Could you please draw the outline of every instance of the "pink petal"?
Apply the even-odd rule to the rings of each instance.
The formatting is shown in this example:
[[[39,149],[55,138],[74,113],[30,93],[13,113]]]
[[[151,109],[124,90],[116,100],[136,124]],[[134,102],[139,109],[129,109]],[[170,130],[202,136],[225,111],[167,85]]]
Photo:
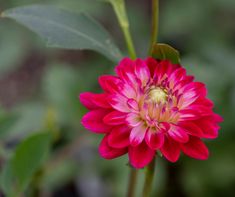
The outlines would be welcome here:
[[[127,104],[128,99],[125,97],[119,94],[113,94],[115,95],[111,95],[107,98],[108,100],[108,101],[112,107],[118,111],[125,112],[130,112],[129,106]]]
[[[181,108],[185,108],[186,107],[193,103],[197,98],[201,97],[205,97],[207,93],[205,86],[205,84],[198,82],[191,82],[183,88],[183,93],[182,97],[181,97],[179,102],[182,103]]]
[[[142,86],[146,86],[146,85],[150,79],[150,72],[146,63],[144,63],[146,62],[140,59],[138,59],[134,62],[136,63],[135,66],[135,73],[138,79],[140,79]]]
[[[218,126],[216,121],[213,118],[213,116],[207,116],[209,117],[204,117],[200,119],[194,121],[195,124],[199,127],[200,127],[203,133],[203,137],[206,138],[213,139],[218,137],[218,131],[220,127]]]
[[[128,105],[130,109],[137,111],[139,111],[139,106],[136,100],[134,99],[128,99],[127,101],[127,105]]]
[[[187,143],[183,144],[181,144],[181,149],[184,153],[185,154],[193,158],[203,160],[207,159],[209,155],[209,152],[207,148],[204,143],[199,139],[201,138],[194,137],[190,137],[189,141]]]
[[[129,84],[130,85],[135,88],[136,86],[140,84],[140,82],[133,71],[134,71],[135,66],[135,62],[132,60],[128,58],[124,58],[115,69],[115,70],[117,74],[124,82]]]
[[[99,83],[102,89],[106,91],[106,92],[113,93],[119,92],[121,91],[123,87],[123,83],[122,82],[118,77],[109,75],[104,75],[99,77]]]
[[[179,142],[183,143],[187,142],[189,138],[188,135],[185,130],[181,127],[175,126],[176,125],[171,125],[171,126],[168,132],[169,136],[173,139]]]
[[[158,132],[154,131],[151,129],[149,129],[146,135],[145,139],[147,144],[151,149],[156,150],[162,147],[162,146],[164,142],[164,134],[162,132]]]
[[[107,99],[107,94],[104,93],[100,94],[96,94],[88,92],[84,92],[86,93],[81,93],[80,96],[80,100],[83,105],[87,108],[91,110],[92,109],[96,109],[101,107],[102,108],[111,108],[111,105],[108,103],[106,97]]]
[[[142,124],[141,122],[141,124],[135,127],[131,130],[130,137],[130,143],[132,146],[136,146],[140,144],[143,140],[144,139],[147,128],[146,127],[143,122]]]
[[[104,116],[108,113],[109,113],[109,111],[101,109],[97,109],[89,112],[85,115],[83,117],[81,121],[82,125],[87,129],[92,131],[96,133],[106,133],[110,131],[111,127],[105,124],[103,121]]]
[[[110,113],[105,116],[103,120],[105,124],[110,125],[118,125],[126,123],[126,113],[123,113],[118,111],[114,111]]]
[[[127,121],[129,126],[134,127],[135,127],[139,126],[142,122],[139,114],[137,113],[129,113],[127,116],[126,121]]]
[[[200,114],[195,110],[187,109],[183,109],[185,110],[179,110],[180,118],[179,120],[181,121],[185,121],[198,119],[200,118]]]
[[[201,129],[194,122],[186,121],[182,121],[184,122],[180,122],[179,121],[178,126],[183,128],[189,135],[191,135],[199,137],[203,137],[203,133]]]
[[[101,142],[99,148],[99,152],[102,157],[106,159],[112,159],[120,156],[126,153],[127,153],[128,149],[127,148],[123,148],[119,149],[110,147],[108,144],[108,135],[106,135]]]
[[[145,142],[144,142],[139,145],[140,146],[135,147],[129,146],[129,159],[132,166],[136,168],[142,168],[149,164],[151,162],[155,155],[155,151],[151,149],[147,146]]]
[[[179,158],[180,154],[180,148],[179,143],[175,141],[168,137],[165,137],[165,139],[164,144],[160,150],[162,154],[163,154],[166,159],[172,162],[176,162]]]
[[[154,73],[154,71],[158,65],[158,62],[153,58],[150,57],[146,59],[146,63],[150,71],[151,77],[153,77]]]
[[[177,69],[169,76],[168,80],[171,84],[170,88],[171,87],[173,87],[173,85],[177,83],[177,82],[182,80],[185,76],[186,74],[186,70],[183,68],[179,68]]]
[[[108,143],[111,147],[116,148],[123,148],[128,146],[130,142],[129,143],[129,139],[130,131],[131,129],[125,125],[121,125],[123,126],[116,127],[112,130],[108,137]]]
[[[87,92],[83,93],[82,92],[79,96],[80,101],[86,108],[91,110],[92,109],[96,109],[97,107],[97,105],[93,103],[93,98],[92,100],[93,96],[93,93]]]

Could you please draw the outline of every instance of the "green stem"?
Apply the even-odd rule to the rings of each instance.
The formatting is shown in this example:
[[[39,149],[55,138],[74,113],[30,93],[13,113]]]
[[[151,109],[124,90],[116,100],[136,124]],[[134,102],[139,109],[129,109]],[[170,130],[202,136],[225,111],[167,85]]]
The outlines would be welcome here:
[[[155,43],[157,43],[158,32],[159,22],[159,0],[152,0],[152,28],[151,32],[150,45],[148,53],[149,56],[153,55],[152,54],[152,50]]]
[[[135,195],[135,190],[137,179],[138,171],[136,169],[132,168],[130,170],[130,174],[129,181],[128,190],[127,197],[134,197]]]
[[[147,166],[145,180],[143,191],[143,195],[141,196],[145,197],[149,197],[151,193],[153,179],[154,175],[155,167],[155,158],[154,158],[151,163]]]
[[[136,54],[134,46],[131,35],[129,27],[129,22],[126,11],[125,4],[124,0],[108,0],[112,5],[113,7],[119,22],[121,28],[124,35],[125,39],[129,54],[132,59],[136,59]]]

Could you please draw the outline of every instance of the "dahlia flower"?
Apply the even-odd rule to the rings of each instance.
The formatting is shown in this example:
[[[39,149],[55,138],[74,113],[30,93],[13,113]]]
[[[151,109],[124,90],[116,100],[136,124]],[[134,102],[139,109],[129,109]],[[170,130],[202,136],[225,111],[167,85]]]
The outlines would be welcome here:
[[[213,102],[206,98],[207,92],[205,84],[198,82],[194,82],[194,77],[186,74],[186,70],[177,64],[173,64],[169,61],[158,61],[152,58],[144,60],[140,59],[132,60],[128,58],[124,58],[115,69],[117,76],[109,75],[101,76],[98,81],[104,93],[97,94],[88,92],[80,94],[80,100],[83,105],[90,110],[82,119],[82,123],[85,128],[99,134],[105,134],[101,142],[99,148],[100,155],[106,159],[112,159],[128,153],[130,164],[136,168],[141,168],[149,164],[156,154],[156,151],[160,151],[165,158],[171,162],[176,162],[179,158],[181,152],[190,157],[202,160],[207,159],[209,155],[208,149],[201,139],[203,138],[212,139],[217,137],[219,128],[218,123],[222,121],[221,117],[213,112]]]

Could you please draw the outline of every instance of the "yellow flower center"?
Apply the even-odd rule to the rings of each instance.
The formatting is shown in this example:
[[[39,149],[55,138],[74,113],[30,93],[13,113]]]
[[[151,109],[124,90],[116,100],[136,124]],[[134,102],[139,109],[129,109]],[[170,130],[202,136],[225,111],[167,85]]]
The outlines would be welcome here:
[[[166,103],[168,95],[166,90],[159,87],[154,87],[150,88],[149,94],[147,95],[149,95],[149,99],[154,102],[157,103],[164,103],[162,104]]]

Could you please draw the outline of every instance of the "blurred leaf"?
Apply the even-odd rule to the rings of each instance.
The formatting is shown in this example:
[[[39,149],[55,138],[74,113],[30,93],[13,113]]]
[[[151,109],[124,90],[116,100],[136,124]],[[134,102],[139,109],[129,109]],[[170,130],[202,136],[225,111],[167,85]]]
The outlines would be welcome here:
[[[87,49],[94,50],[104,55],[112,60],[117,61],[122,57],[119,50],[114,43],[112,39],[106,30],[102,26],[89,16],[82,14],[77,14],[64,10],[55,7],[49,6],[34,5],[30,6],[20,7],[8,10],[2,13],[2,16],[14,19],[18,22],[24,25],[33,31],[37,33],[43,38],[47,40],[48,46],[53,47],[63,48],[70,49]]]
[[[154,58],[162,60],[170,60],[173,64],[177,64],[181,62],[180,61],[179,52],[175,49],[169,45],[168,44],[164,44],[158,43],[159,44],[155,44],[153,48],[153,52],[152,53]]]
[[[23,190],[29,182],[34,173],[38,170],[45,160],[47,155],[48,155],[51,138],[51,137],[50,133],[41,133],[33,134],[35,135],[29,137],[20,143],[16,150],[11,162],[12,166],[12,172],[16,177],[18,181],[20,189]]]
[[[13,191],[13,176],[12,172],[11,163],[9,162],[7,162],[3,168],[2,172],[1,170],[1,174],[0,181],[1,189],[7,196],[11,196],[10,195]]]
[[[16,68],[26,55],[27,52],[24,41],[22,38],[22,33],[18,31],[18,28],[14,26],[15,27],[13,27],[4,21],[2,25],[0,25],[0,77]],[[8,30],[11,29],[11,31]]]
[[[33,102],[31,103],[24,104],[17,106],[16,105],[13,112],[18,117],[16,121],[12,125],[9,129],[7,134],[6,135],[7,138],[11,138],[16,136],[20,138],[21,138],[28,134],[36,131],[44,127],[45,125],[45,119],[47,110],[45,105],[42,103],[37,102]]]
[[[7,135],[9,131],[10,131],[12,127],[15,123],[16,122],[18,117],[13,114],[6,114],[1,116],[0,114],[0,136],[1,138],[6,135]]]
[[[79,112],[79,102],[77,98],[78,94],[81,90],[84,85],[83,78],[77,70],[66,65],[60,64],[52,64],[48,69],[44,76],[43,83],[43,89],[48,102],[50,106],[54,108],[57,114],[60,123],[65,124],[70,124],[74,122],[77,124],[77,120],[79,119],[79,114],[82,112]]]

